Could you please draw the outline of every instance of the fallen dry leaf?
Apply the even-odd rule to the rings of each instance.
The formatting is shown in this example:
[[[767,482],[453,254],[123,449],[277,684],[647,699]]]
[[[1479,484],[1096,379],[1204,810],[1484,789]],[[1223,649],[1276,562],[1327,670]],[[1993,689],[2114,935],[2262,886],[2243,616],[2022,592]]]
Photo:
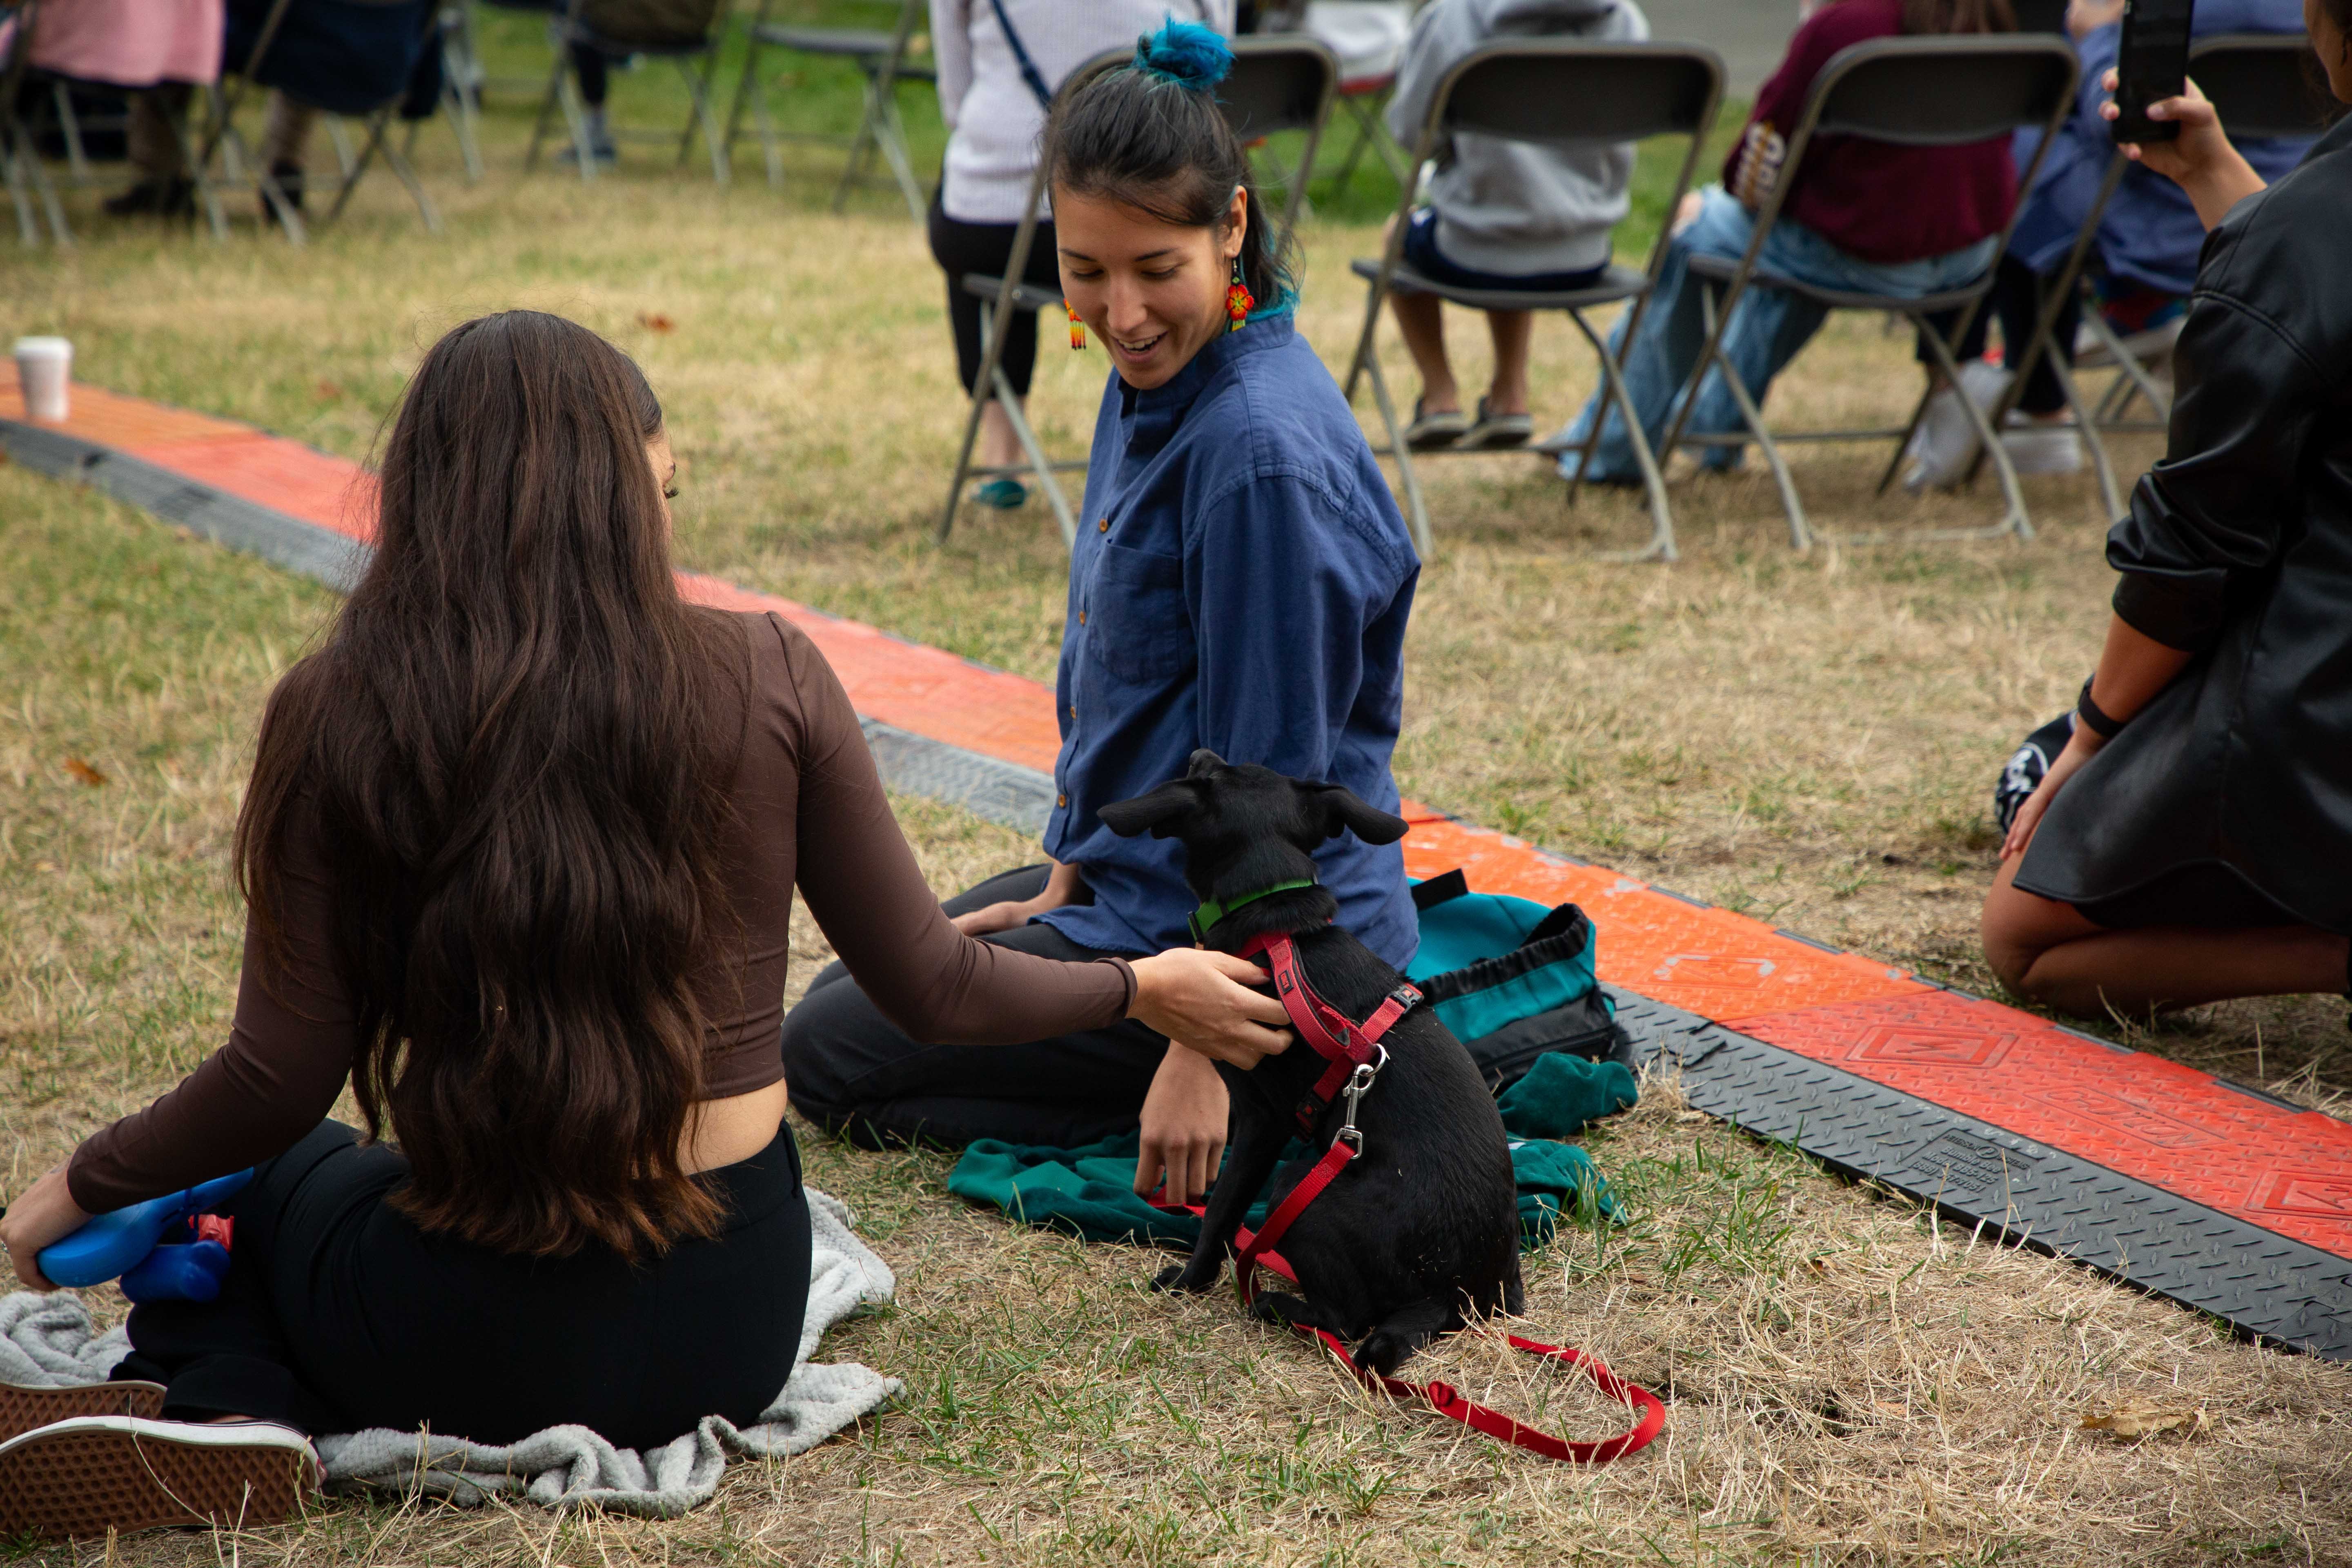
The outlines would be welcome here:
[[[339,401],[344,395],[343,389],[337,384],[322,379],[315,383],[315,390],[318,396],[325,401]]]
[[[2134,1440],[2169,1431],[2179,1430],[2184,1437],[2195,1435],[2207,1427],[2208,1419],[2203,1408],[2192,1410],[2167,1409],[2132,1395],[2109,1411],[2085,1414],[2081,1424],[2084,1429],[2107,1432],[2117,1438]]]
[[[107,774],[79,756],[69,756],[66,761],[67,771],[80,783],[92,787],[102,786],[110,782]]]
[[[653,331],[663,334],[671,331],[676,328],[673,320],[665,314],[657,312],[641,312],[638,317],[639,324]]]

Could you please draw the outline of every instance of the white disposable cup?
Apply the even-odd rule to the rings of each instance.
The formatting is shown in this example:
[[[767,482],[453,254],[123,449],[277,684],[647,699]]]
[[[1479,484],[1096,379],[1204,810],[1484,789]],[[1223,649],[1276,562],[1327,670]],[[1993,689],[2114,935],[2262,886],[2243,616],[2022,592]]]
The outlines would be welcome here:
[[[29,336],[17,339],[13,348],[26,416],[37,422],[63,423],[68,416],[72,349],[68,339],[53,336]]]

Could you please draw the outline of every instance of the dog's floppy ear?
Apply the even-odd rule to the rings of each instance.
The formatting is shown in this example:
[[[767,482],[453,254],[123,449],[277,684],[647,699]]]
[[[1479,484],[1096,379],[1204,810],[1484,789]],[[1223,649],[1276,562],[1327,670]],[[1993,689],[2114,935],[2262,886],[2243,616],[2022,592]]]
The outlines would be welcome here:
[[[1140,797],[1100,806],[1097,816],[1115,835],[1131,837],[1149,830],[1157,837],[1171,837],[1179,832],[1181,820],[1200,805],[1200,794],[1189,778],[1171,782]]]
[[[1344,831],[1353,831],[1359,838],[1370,845],[1382,846],[1399,841],[1407,833],[1409,826],[1403,819],[1375,809],[1343,786],[1328,783],[1301,786],[1308,793],[1310,805],[1318,805],[1325,814],[1326,837],[1335,837]]]

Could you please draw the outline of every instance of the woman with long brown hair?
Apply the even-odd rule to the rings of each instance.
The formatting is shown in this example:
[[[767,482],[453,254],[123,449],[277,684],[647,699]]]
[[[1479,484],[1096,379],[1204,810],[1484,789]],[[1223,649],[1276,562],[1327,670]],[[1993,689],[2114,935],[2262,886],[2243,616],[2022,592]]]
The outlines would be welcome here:
[[[867,993],[916,1037],[978,1046],[1137,1018],[1200,1051],[1245,1067],[1286,1044],[1279,1005],[1244,988],[1255,968],[1206,952],[1066,963],[971,940],[944,918],[895,825],[846,695],[812,644],[778,617],[688,607],[672,578],[666,487],[675,472],[657,401],[634,363],[592,332],[554,316],[513,310],[457,327],[425,356],[387,443],[375,556],[323,645],[288,672],[266,712],[236,847],[249,929],[231,1039],[173,1092],[93,1136],[9,1207],[0,1230],[19,1277],[38,1289],[37,1250],[96,1214],[255,1165],[234,1202],[233,1265],[219,1300],[137,1307],[118,1387],[0,1404],[54,1422],[0,1450],[0,1496],[70,1495],[51,1533],[283,1513],[315,1482],[304,1433],[421,1426],[494,1443],[577,1422],[625,1447],[666,1443],[710,1413],[752,1422],[789,1375],[809,1282],[810,1237],[778,1046],[793,887]],[[321,1120],[349,1080],[368,1134]]]

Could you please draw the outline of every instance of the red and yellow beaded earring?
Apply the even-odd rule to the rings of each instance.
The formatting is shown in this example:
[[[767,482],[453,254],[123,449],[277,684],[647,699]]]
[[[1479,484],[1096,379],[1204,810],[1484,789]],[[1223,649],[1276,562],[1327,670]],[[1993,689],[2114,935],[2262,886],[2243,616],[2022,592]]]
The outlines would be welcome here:
[[[1087,345],[1086,331],[1082,321],[1078,314],[1065,298],[1063,302],[1068,321],[1070,346],[1073,351],[1082,351]]]
[[[1240,257],[1237,253],[1233,259],[1232,278],[1228,291],[1226,305],[1229,320],[1229,331],[1239,331],[1245,323],[1257,303],[1244,279]]]

